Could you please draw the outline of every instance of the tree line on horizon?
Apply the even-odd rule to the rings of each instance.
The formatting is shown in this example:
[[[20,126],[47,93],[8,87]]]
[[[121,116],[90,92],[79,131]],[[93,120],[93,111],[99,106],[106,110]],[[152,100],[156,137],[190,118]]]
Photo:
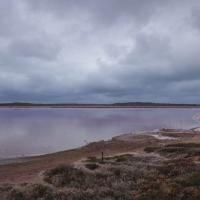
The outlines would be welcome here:
[[[11,103],[0,103],[0,106],[200,106],[200,104],[195,104],[171,103],[163,103],[145,102],[135,102],[113,103],[109,104],[91,103],[36,103],[18,102],[13,102]]]

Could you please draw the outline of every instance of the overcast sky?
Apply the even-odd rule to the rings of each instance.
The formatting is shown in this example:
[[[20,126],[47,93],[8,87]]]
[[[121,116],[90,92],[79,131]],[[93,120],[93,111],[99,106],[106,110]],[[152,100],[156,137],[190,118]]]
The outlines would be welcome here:
[[[12,102],[16,101],[31,102],[74,102],[78,103],[85,102],[102,103],[136,101],[155,102],[200,103],[200,0],[56,0],[0,0],[0,102]]]

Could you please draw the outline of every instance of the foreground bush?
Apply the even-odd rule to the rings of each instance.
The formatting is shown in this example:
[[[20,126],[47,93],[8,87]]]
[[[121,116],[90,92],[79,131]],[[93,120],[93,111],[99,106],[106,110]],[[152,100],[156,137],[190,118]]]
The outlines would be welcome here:
[[[76,169],[71,166],[66,166],[62,165],[48,171],[44,174],[44,179],[46,182],[51,184],[57,187],[61,187],[65,186],[72,187],[79,187],[80,185],[85,183],[86,179],[86,174],[81,170]]]
[[[87,168],[91,170],[96,170],[94,169],[100,168],[98,167],[100,166],[95,163],[88,163],[84,166]]]
[[[177,182],[181,184],[181,185],[185,187],[194,186],[200,186],[200,171],[196,172],[193,173],[189,174],[188,174],[178,179],[177,178]]]
[[[47,186],[40,184],[35,184],[27,186],[24,188],[13,188],[9,193],[7,197],[8,200],[37,200],[41,199],[46,200],[54,200],[54,194],[52,189],[48,186]]]

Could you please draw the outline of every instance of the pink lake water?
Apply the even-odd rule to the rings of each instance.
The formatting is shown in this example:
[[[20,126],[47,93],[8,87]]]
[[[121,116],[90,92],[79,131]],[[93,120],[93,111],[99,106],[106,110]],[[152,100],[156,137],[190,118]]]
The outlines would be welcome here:
[[[111,139],[114,136],[124,133],[126,133],[164,128],[188,129],[200,126],[200,122],[192,117],[200,113],[200,109],[160,108],[142,108],[134,109],[136,108],[94,109],[79,109],[77,108],[73,109],[69,108],[65,109],[50,108],[28,109],[10,109],[4,108],[0,110],[0,158],[16,156],[29,155],[44,154],[78,147],[90,142],[94,141]]]

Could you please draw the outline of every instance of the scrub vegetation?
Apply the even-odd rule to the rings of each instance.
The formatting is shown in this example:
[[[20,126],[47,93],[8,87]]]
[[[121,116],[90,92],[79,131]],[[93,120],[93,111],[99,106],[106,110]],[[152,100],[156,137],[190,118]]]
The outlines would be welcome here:
[[[136,152],[104,156],[103,161],[101,157],[91,155],[72,164],[62,164],[47,170],[42,173],[40,182],[36,183],[10,184],[2,184],[0,188],[1,199],[4,200],[103,200],[166,200],[200,200],[200,145],[196,138],[194,143],[190,137],[190,142],[186,142],[185,139],[181,141],[165,142],[159,143],[145,147],[140,153]]]

